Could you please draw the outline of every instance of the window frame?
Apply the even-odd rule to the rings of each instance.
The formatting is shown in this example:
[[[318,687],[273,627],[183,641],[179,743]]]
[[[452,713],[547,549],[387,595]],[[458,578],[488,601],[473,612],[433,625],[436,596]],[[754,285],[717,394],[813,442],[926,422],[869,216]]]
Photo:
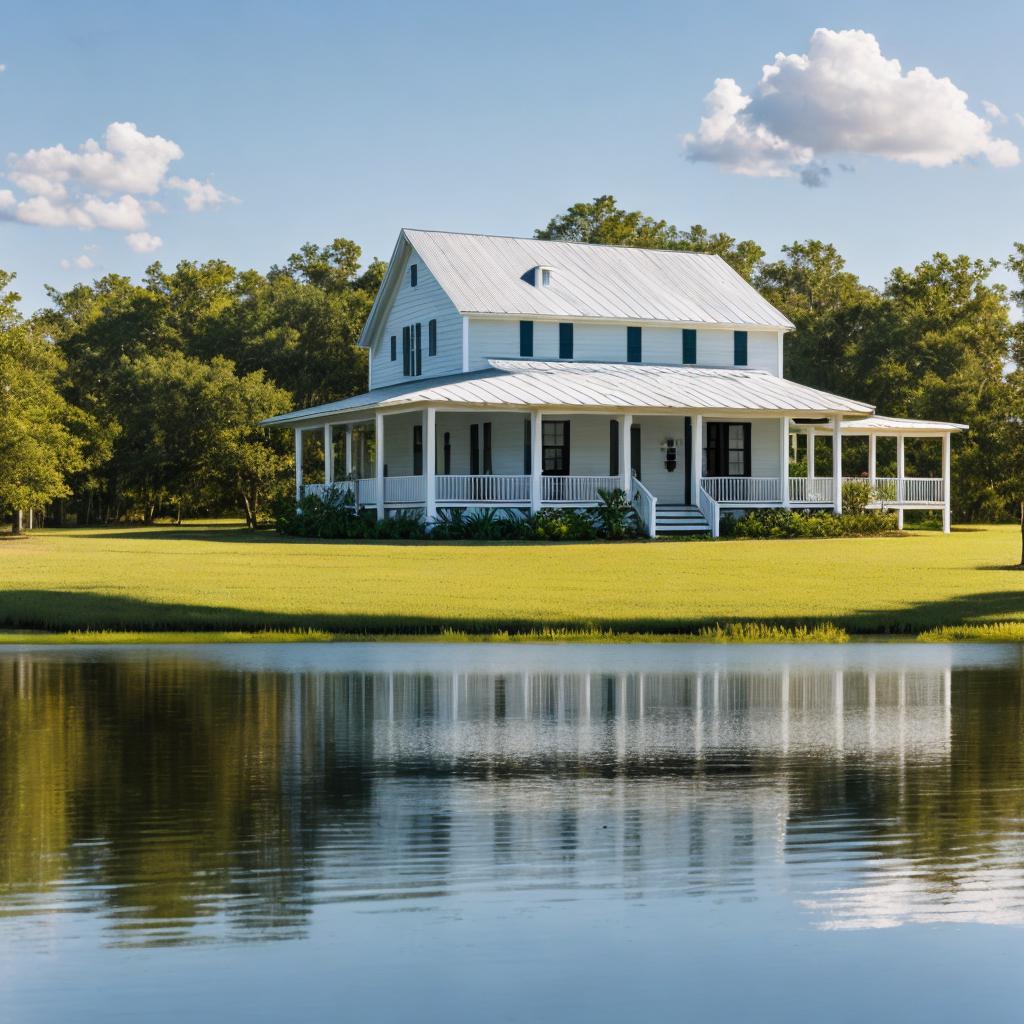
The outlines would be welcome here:
[[[567,476],[571,473],[570,450],[571,421],[567,419],[553,419],[543,418],[541,425],[542,430],[541,445],[541,468],[543,476]],[[549,442],[548,437],[549,426],[553,430],[557,427],[561,440]],[[549,451],[552,464],[549,468]]]

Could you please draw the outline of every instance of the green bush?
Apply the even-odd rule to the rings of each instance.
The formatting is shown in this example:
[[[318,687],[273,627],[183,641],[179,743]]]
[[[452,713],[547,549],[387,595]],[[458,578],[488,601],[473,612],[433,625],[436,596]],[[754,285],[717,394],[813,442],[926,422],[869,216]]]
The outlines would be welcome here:
[[[842,486],[842,502],[844,513],[859,515],[865,512],[869,504],[876,500],[876,493],[869,481],[865,480],[857,480],[853,481],[846,481]]]
[[[863,512],[844,513],[838,516],[828,511],[798,511],[782,509],[759,509],[749,511],[739,519],[722,518],[722,536],[750,539],[769,539],[821,537],[868,536],[894,531],[896,527],[896,517],[893,513]]]
[[[600,503],[592,512],[592,517],[597,526],[599,535],[603,538],[613,540],[639,536],[641,532],[639,516],[628,500],[626,493],[623,489],[606,490],[598,489]]]

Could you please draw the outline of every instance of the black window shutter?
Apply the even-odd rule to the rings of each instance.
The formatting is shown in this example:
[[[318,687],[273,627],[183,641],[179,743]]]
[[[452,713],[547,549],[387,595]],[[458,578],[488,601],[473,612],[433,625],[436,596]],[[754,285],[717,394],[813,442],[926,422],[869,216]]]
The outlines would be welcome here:
[[[697,341],[695,329],[683,329],[683,364],[695,364],[697,361]]]
[[[428,323],[428,355],[433,357],[437,355],[437,323],[436,319],[431,319]]]
[[[413,375],[420,375],[422,372],[422,324],[418,322],[415,326],[415,354]]]
[[[721,428],[723,424],[713,422],[706,424],[707,436],[706,455],[707,475],[713,477],[725,475],[722,471],[721,460],[722,447],[720,443]]]
[[[632,424],[630,432],[631,465],[632,473],[638,480],[642,480],[642,474],[641,455],[642,449],[641,440],[641,427],[637,424]]]
[[[746,366],[748,361],[748,335],[746,331],[734,331],[734,365],[739,366]]]
[[[404,326],[402,330],[403,356],[403,375],[408,376],[411,374],[410,367],[411,346],[410,339],[410,327]]]
[[[534,325],[532,321],[520,321],[520,357],[532,357],[534,353],[533,342],[533,331]]]
[[[744,476],[748,477],[751,476],[751,423],[743,423],[744,464]]]
[[[470,429],[470,475],[478,475],[480,472],[480,459],[479,428],[479,424],[471,424]]]
[[[443,461],[444,469],[443,471],[445,475],[450,475],[451,471],[451,437],[450,432],[445,432],[443,444]]]
[[[412,287],[416,287],[418,282],[418,268],[417,264],[411,264],[410,269],[410,284]]]
[[[642,361],[642,339],[641,328],[631,326],[627,328],[627,361],[633,363],[638,363]]]
[[[559,359],[573,359],[573,323],[559,323]]]
[[[685,493],[684,500],[687,505],[692,504],[692,488],[693,482],[691,478],[692,457],[693,449],[692,422],[691,417],[687,416],[684,421],[684,467]]]
[[[397,357],[397,338],[393,334],[390,338],[390,355],[391,361],[396,361]]]
[[[422,425],[413,425],[413,475],[423,475],[423,434]]]
[[[532,473],[532,427],[531,418],[524,419],[524,445],[523,470],[524,474],[528,475]]]
[[[483,474],[489,474],[493,473],[491,440],[492,434],[492,425],[489,421],[483,423]]]
[[[615,419],[610,420],[609,441],[609,476],[616,476],[620,473],[619,458],[619,422]]]

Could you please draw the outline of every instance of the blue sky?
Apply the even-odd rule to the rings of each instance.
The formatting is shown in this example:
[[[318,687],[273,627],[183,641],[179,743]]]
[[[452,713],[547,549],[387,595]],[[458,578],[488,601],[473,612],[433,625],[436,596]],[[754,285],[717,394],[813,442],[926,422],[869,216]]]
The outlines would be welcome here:
[[[835,242],[856,272],[877,285],[893,265],[911,265],[939,249],[999,258],[1024,234],[1020,215],[1024,164],[1013,159],[1014,145],[1024,149],[1024,90],[1019,73],[1019,41],[1024,35],[1024,5],[1004,3],[692,3],[406,4],[58,3],[8,10],[0,43],[0,133],[7,162],[0,170],[0,266],[16,271],[27,311],[42,304],[44,282],[62,288],[109,271],[139,275],[149,262],[221,257],[237,265],[265,269],[306,242],[353,237],[369,256],[388,257],[400,226],[528,235],[571,203],[610,191],[623,203],[685,226],[695,222],[759,241],[774,253],[787,241],[814,236]],[[820,109],[802,114],[818,95],[798,74],[782,98],[760,96],[758,82],[777,53],[807,55],[816,28],[871,32],[885,57],[948,78],[967,95],[966,108],[990,122],[981,143],[970,115],[926,158],[898,152],[903,138],[929,122],[929,82],[922,95],[901,88],[867,112],[876,141],[846,152]],[[765,174],[739,174],[726,143],[684,146],[707,112],[704,98],[719,78],[734,79],[737,94],[753,98],[743,132],[761,127],[785,136]],[[156,164],[79,172],[79,146],[97,139],[102,161],[108,124],[127,122],[171,148],[142,155]],[[61,145],[71,154],[67,194],[29,215],[17,205],[60,183],[49,157],[26,160],[26,153]],[[825,166],[826,187],[802,186],[800,171]],[[58,220],[73,216],[85,227],[49,226],[17,219]],[[985,114],[983,100],[1003,114]]]

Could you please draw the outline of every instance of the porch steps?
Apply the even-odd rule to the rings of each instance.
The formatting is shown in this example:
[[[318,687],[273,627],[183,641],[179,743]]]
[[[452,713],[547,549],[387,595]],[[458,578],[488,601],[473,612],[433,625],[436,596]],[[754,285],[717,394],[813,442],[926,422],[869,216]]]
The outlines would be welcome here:
[[[655,531],[657,535],[710,532],[710,528],[704,516],[696,505],[671,504],[658,502],[656,509],[656,518]]]

